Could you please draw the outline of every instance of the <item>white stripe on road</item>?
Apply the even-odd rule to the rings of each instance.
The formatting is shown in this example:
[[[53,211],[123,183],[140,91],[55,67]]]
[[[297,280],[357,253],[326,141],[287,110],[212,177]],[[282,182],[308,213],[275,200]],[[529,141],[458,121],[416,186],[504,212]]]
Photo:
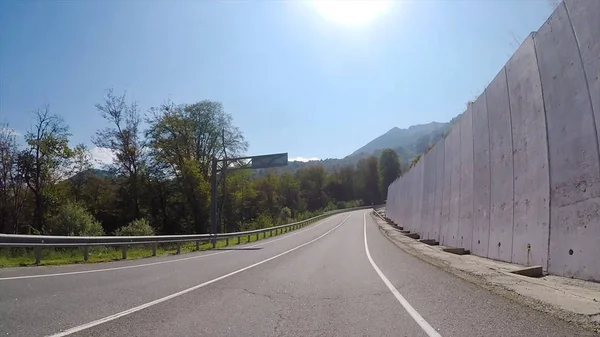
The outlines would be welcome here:
[[[429,337],[441,337],[441,335],[418,313],[411,305],[400,293],[383,273],[378,267],[373,260],[370,254],[368,246],[367,237],[367,233],[366,216],[367,212],[365,212],[363,217],[364,223],[364,239],[365,251],[369,261],[379,276],[383,281],[395,297],[409,314]]]
[[[345,219],[333,228],[316,238],[286,251],[256,263],[203,283],[197,285],[178,292],[141,305],[88,323],[48,336],[49,337],[58,337],[67,336],[80,331],[88,329],[101,324],[106,323],[119,318],[136,312],[174,298],[185,294],[224,279],[260,265],[287,254],[312,243],[322,238],[344,224],[350,216],[349,214]]]
[[[38,278],[63,276],[83,274],[113,271],[159,265],[163,264],[179,262],[196,259],[228,253],[236,251],[235,249],[226,251],[194,256],[190,257],[150,263],[108,268],[80,271],[46,274],[42,274],[7,277],[0,277],[0,281]],[[243,246],[246,248],[252,248],[264,245],[288,238],[306,231],[317,227],[334,218],[334,215],[321,221],[315,225],[292,233],[279,238],[248,246]]]

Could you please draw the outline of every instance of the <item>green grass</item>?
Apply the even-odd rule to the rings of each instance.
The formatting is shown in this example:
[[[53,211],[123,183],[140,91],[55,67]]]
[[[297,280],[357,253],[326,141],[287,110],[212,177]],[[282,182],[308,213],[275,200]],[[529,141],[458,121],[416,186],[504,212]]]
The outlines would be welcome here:
[[[40,265],[57,265],[85,263],[83,255],[84,250],[81,246],[77,248],[43,248],[42,252]],[[33,248],[0,248],[0,268],[26,266],[30,266],[35,265],[35,254]],[[121,247],[89,247],[88,263],[96,263],[122,260],[122,252]],[[152,257],[152,249],[151,245],[132,245],[127,250],[127,260],[131,260]],[[158,244],[156,252],[156,256],[167,255],[174,255],[178,252],[176,243],[169,244]],[[187,242],[181,244],[181,253],[183,253],[195,251],[196,246],[195,242]],[[256,235],[251,235],[249,241],[247,236],[240,237],[240,244],[244,244],[257,241]],[[212,244],[209,242],[201,242],[199,247],[200,251],[212,249]],[[217,240],[216,248],[222,248],[226,247],[226,239]],[[229,241],[229,246],[235,246],[239,243],[237,238],[231,238]],[[258,240],[263,239],[263,233],[261,233]],[[271,237],[270,233],[266,233],[267,238]]]

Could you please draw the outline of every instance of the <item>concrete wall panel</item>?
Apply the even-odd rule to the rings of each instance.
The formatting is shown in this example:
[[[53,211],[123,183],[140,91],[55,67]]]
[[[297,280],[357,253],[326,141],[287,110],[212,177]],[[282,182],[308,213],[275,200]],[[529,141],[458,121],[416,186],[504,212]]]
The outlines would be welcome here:
[[[505,68],[503,68],[485,90],[488,110],[488,120],[490,136],[490,167],[491,171],[490,208],[490,235],[488,253],[489,258],[505,261],[511,261],[513,218],[513,169],[511,123],[508,92]]]
[[[425,236],[424,237],[428,239],[432,237],[434,229],[434,224],[435,200],[435,191],[437,182],[436,179],[436,154],[435,147],[431,147],[433,148],[427,153],[428,163],[426,166],[427,172],[426,177],[429,182],[427,192],[428,196],[427,201],[427,214],[428,214],[426,227],[428,231],[424,232]]]
[[[550,166],[550,175],[551,221],[548,269],[550,273],[586,279],[591,278],[600,279],[600,241],[600,165],[598,151],[597,133],[590,95],[577,42],[565,4],[562,3],[534,37],[546,110]],[[585,11],[589,1],[572,2],[575,12]]]
[[[586,4],[578,3],[582,0],[566,0],[565,4],[569,14],[578,45],[588,86],[593,109],[596,121],[600,121],[600,23],[600,1],[586,1]],[[597,133],[600,134],[600,124],[596,122]]]
[[[410,178],[413,176],[413,172],[409,171],[406,177],[405,178],[405,184],[406,194],[404,199],[406,204],[404,220],[403,227],[408,230],[410,227],[411,222],[412,224],[412,200],[408,196],[412,195],[412,186]]]
[[[410,219],[411,219],[408,230],[415,231],[417,218],[416,215],[417,208],[416,199],[418,198],[417,191],[417,171],[415,166],[411,171],[409,179],[410,191],[411,191],[408,197],[410,201]]]
[[[451,130],[445,139],[444,156],[444,178],[442,196],[442,212],[440,224],[440,245],[448,245],[448,230],[450,222],[450,214],[451,192],[452,168],[454,156],[453,152]]]
[[[458,242],[458,246],[471,251],[471,244],[473,228],[473,143],[472,120],[472,108],[470,105],[460,119],[460,200],[459,215],[460,219],[457,238]]]
[[[416,217],[413,231],[420,234],[422,231],[422,219],[421,219],[423,192],[423,182],[424,168],[423,157],[415,167],[415,171],[416,175],[415,180],[416,185],[415,188],[416,189],[415,200],[416,207],[415,208],[415,215]]]
[[[472,254],[487,257],[488,253],[488,244],[490,225],[490,166],[488,118],[486,100],[486,95],[482,93],[472,105],[473,121],[473,160],[474,164],[473,169],[473,217]]]
[[[435,177],[436,182],[434,196],[433,222],[433,226],[431,239],[435,239],[439,242],[441,239],[440,235],[442,223],[443,196],[445,181],[444,169],[445,163],[445,139],[442,139],[436,144],[435,149],[436,160]]]
[[[513,143],[514,181],[514,222],[512,256],[512,262],[527,265],[540,265],[547,269],[549,225],[549,187],[548,150],[544,106],[533,38],[529,36],[520,47],[509,61],[506,68],[510,101]]]
[[[453,158],[451,167],[450,208],[450,220],[448,224],[447,241],[447,246],[454,247],[458,247],[459,243],[458,236],[458,232],[460,220],[460,169],[461,165],[460,158],[460,137],[461,127],[460,119],[456,122],[451,131],[449,136],[452,148],[451,155]]]
[[[421,205],[421,220],[420,233],[421,238],[426,238],[428,234],[429,230],[429,207],[430,209],[429,200],[429,191],[431,186],[434,182],[429,178],[429,173],[431,166],[430,157],[429,152],[423,156],[422,161],[423,166],[422,173],[423,171],[422,183],[423,189]]]

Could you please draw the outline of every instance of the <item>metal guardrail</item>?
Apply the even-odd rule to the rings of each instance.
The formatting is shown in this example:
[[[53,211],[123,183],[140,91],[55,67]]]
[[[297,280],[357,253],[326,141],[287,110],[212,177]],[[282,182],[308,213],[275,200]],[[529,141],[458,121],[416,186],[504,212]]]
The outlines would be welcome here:
[[[229,246],[229,240],[233,238],[237,238],[237,244],[241,243],[241,237],[247,236],[248,243],[252,235],[256,235],[257,241],[261,233],[265,239],[268,232],[271,236],[275,235],[304,227],[317,221],[333,215],[349,211],[373,208],[373,205],[333,211],[305,220],[288,224],[255,230],[239,232],[212,234],[178,235],[143,236],[62,236],[28,235],[0,234],[0,248],[7,247],[18,247],[35,248],[35,254],[36,264],[40,265],[42,248],[49,247],[84,247],[84,261],[88,262],[89,252],[89,247],[98,246],[122,246],[122,259],[127,259],[127,248],[132,245],[152,245],[152,256],[156,256],[157,245],[161,243],[177,243],[177,249],[176,254],[181,253],[181,244],[185,242],[196,242],[196,250],[200,250],[200,244],[211,240],[215,249],[217,240],[225,239],[225,246]]]

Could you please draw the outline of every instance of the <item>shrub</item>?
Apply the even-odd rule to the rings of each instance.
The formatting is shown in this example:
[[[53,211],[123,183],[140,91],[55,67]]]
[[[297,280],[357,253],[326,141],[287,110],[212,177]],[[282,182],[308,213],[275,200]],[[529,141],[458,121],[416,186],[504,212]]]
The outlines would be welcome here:
[[[131,222],[127,225],[120,228],[115,231],[115,235],[120,236],[150,236],[155,235],[154,229],[152,228],[147,220],[143,218],[137,219]]]
[[[324,207],[323,211],[332,211],[336,209],[337,209],[337,205],[333,202],[335,201],[329,201],[325,208]]]
[[[264,213],[261,213],[251,224],[251,228],[254,229],[258,229],[267,228],[273,226],[273,222],[272,218],[268,215]]]
[[[291,212],[290,208],[286,207],[284,207],[280,210],[279,217],[279,222],[280,224],[284,224],[292,222],[291,219]]]
[[[99,236],[104,235],[104,231],[100,223],[80,205],[76,203],[68,203],[58,207],[56,214],[50,217],[48,223],[49,233],[55,235],[80,236]]]

